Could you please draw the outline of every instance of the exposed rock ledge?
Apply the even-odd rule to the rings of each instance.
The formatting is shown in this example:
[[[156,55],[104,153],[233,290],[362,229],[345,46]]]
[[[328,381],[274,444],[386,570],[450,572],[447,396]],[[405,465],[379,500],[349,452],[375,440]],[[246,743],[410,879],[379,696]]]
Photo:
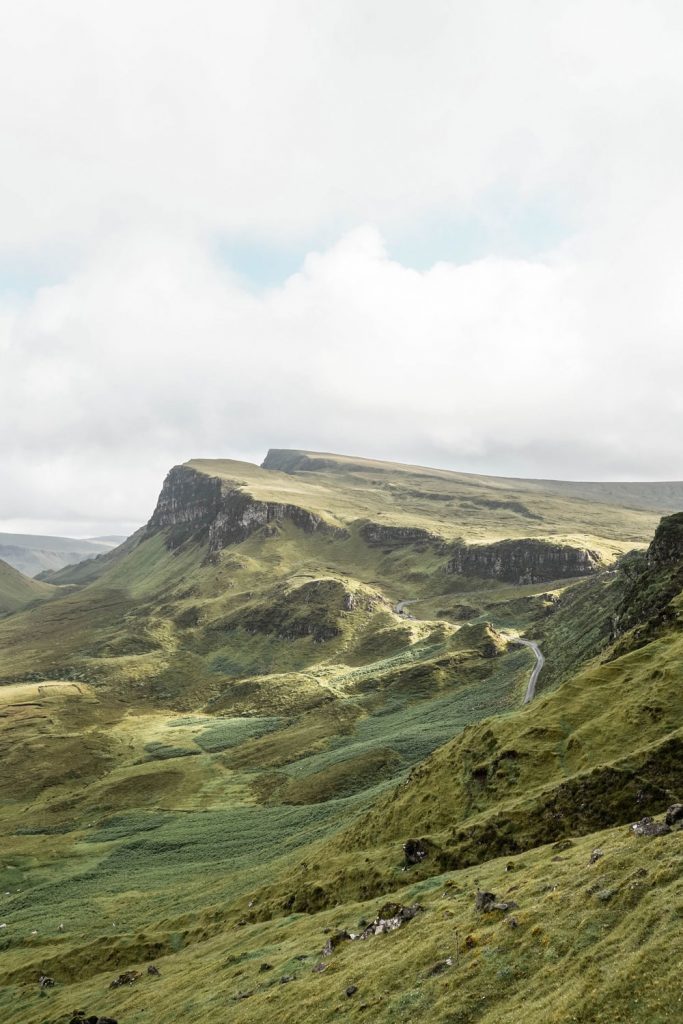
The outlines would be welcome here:
[[[464,545],[454,548],[447,566],[447,572],[462,575],[496,579],[517,584],[547,582],[551,580],[589,575],[605,567],[597,551],[535,539],[514,540],[505,540],[487,545]]]
[[[176,466],[167,474],[155,511],[146,527],[149,533],[162,529],[169,529],[169,546],[176,547],[192,536],[203,534],[208,541],[210,555],[229,545],[243,541],[258,529],[288,519],[297,527],[309,533],[321,530],[345,533],[323,521],[321,517],[310,511],[291,504],[257,500],[234,483],[200,473],[190,467]]]
[[[407,527],[385,525],[372,522],[367,522],[361,526],[359,533],[368,545],[389,548],[405,547],[415,545],[422,547],[433,546],[440,548],[445,548],[445,543],[442,538],[426,530],[416,527]]]

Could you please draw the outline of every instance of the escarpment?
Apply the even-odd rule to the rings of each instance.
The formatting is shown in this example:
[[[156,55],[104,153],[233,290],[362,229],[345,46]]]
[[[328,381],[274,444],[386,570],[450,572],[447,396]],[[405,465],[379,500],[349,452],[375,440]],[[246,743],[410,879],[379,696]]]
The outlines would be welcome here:
[[[619,637],[631,630],[635,631],[629,645],[641,646],[662,626],[680,621],[679,613],[675,600],[683,588],[683,512],[662,518],[647,552],[633,552],[625,557],[621,565],[621,574],[624,580],[622,597],[613,620],[612,639]]]
[[[191,536],[200,535],[208,541],[209,553],[213,554],[232,544],[239,543],[261,528],[288,520],[304,532],[311,533],[322,530],[343,534],[342,530],[327,523],[318,514],[293,504],[259,500],[240,488],[239,481],[229,481],[206,475],[186,466],[177,466],[170,471],[166,478],[155,510],[148,524],[148,533],[167,528],[169,547],[177,547]]]
[[[555,579],[572,578],[589,575],[604,567],[600,554],[596,551],[535,539],[502,540],[486,545],[460,545],[453,549],[447,568],[447,572],[461,575],[499,579],[506,582],[521,584],[547,582]]]

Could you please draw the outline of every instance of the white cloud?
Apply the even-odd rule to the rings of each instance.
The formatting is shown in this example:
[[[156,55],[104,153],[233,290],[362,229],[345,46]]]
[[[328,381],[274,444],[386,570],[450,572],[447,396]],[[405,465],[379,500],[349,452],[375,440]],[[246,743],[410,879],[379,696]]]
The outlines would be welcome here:
[[[503,185],[518,199],[551,187],[558,201],[582,209],[652,175],[672,182],[678,173],[661,155],[680,155],[683,10],[670,0],[578,0],[574,3],[488,0],[475,4],[437,0],[331,0],[319,5],[306,0],[234,2],[170,0],[14,0],[6,14],[0,49],[0,137],[3,141],[1,220],[5,252],[92,238],[115,226],[144,223],[194,229],[304,238],[369,221],[393,226],[454,205],[466,211],[485,207],[487,190]]]
[[[0,260],[10,291],[35,278],[42,287],[0,306],[0,521],[48,520],[83,532],[104,532],[147,516],[167,466],[195,455],[261,457],[268,445],[322,448],[510,474],[594,477],[680,477],[683,243],[680,238],[683,99],[683,8],[669,0],[445,3],[435,0],[197,2],[144,0],[16,0],[7,12],[0,44]],[[492,239],[504,207],[544,209],[573,232],[553,248],[521,260],[493,242],[487,258],[460,264],[442,262],[421,273],[391,260],[384,247],[440,217],[482,222]],[[218,261],[216,241],[222,236],[293,247],[315,238],[319,248],[283,286],[255,294]]]
[[[2,518],[49,514],[52,519],[86,518],[102,523],[146,518],[164,472],[172,463],[197,455],[260,457],[268,446],[301,446],[520,474],[592,476],[676,476],[682,408],[679,387],[683,356],[676,341],[683,328],[683,311],[655,335],[643,334],[662,298],[656,277],[634,292],[628,263],[615,282],[612,268],[560,258],[552,262],[485,260],[462,266],[442,263],[421,274],[390,260],[375,229],[361,227],[325,252],[310,255],[301,271],[282,286],[255,297],[211,261],[209,254],[191,241],[122,236],[64,284],[43,290],[6,328],[0,393],[0,430],[14,442],[3,460]]]

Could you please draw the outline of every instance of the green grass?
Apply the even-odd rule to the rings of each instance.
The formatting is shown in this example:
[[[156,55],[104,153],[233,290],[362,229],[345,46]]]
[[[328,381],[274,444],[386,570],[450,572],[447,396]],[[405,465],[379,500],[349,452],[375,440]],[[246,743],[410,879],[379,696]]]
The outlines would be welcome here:
[[[248,739],[257,738],[278,728],[281,723],[279,718],[253,717],[255,718],[234,718],[222,719],[202,731],[195,739],[198,746],[208,753],[213,753],[233,748],[238,746]]]
[[[145,1019],[151,998],[158,1018],[195,1024],[221,1012],[241,1024],[281,1018],[292,1022],[331,1021],[341,1013],[359,1015],[361,1003],[374,1020],[390,1022],[417,1014],[439,1023],[511,1024],[521,1019],[552,1024],[625,1024],[640,1019],[670,1024],[679,1020],[678,990],[682,849],[680,834],[642,843],[618,828],[581,841],[559,854],[547,846],[510,861],[491,860],[485,867],[441,875],[424,888],[408,882],[391,894],[402,903],[419,899],[425,911],[394,934],[341,945],[321,974],[312,973],[326,937],[323,928],[356,928],[360,919],[372,920],[378,909],[378,900],[350,904],[315,915],[291,915],[238,927],[236,916],[228,916],[214,928],[208,914],[201,934],[193,934],[189,920],[170,921],[166,938],[154,929],[118,942],[116,959],[98,965],[96,947],[81,953],[83,979],[40,996],[36,985],[4,984],[0,994],[0,1007],[16,1021],[54,1021],[77,1004],[90,1012],[115,1014],[119,1019],[137,1024]],[[509,929],[502,914],[479,915],[473,907],[476,887],[515,896],[517,928]],[[109,992],[108,981],[124,968],[143,969],[152,957],[162,970],[159,982],[143,977],[134,987]],[[448,956],[454,962],[441,974],[430,976],[431,967]],[[594,840],[605,853],[601,861],[587,866]],[[67,932],[61,940],[66,963],[75,939]],[[359,989],[352,1001],[343,994],[351,983]],[[612,889],[614,897],[604,903],[598,894]],[[272,965],[272,971],[259,971],[264,961]],[[294,981],[281,985],[280,978],[293,975]]]
[[[56,595],[55,587],[29,578],[0,559],[0,615],[14,612],[30,604],[45,600]]]

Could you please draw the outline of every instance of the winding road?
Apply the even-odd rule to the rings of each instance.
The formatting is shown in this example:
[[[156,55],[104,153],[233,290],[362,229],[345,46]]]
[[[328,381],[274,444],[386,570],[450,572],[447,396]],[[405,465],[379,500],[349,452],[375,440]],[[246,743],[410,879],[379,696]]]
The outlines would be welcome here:
[[[396,614],[404,615],[406,617],[414,618],[410,614],[404,611],[408,606],[412,604],[417,603],[419,599],[409,599],[400,601],[395,605],[394,610]]]
[[[536,663],[532,671],[524,698],[523,703],[528,705],[535,696],[536,682],[545,662],[545,659],[537,642],[524,639],[520,637],[509,638],[509,643],[523,645],[532,649],[536,659]]]
[[[537,642],[524,639],[518,636],[512,637],[505,637],[512,644],[517,644],[529,647],[535,655],[536,661],[529,680],[523,701],[525,705],[531,702],[534,698],[536,690],[536,684],[540,673],[545,663],[545,659]],[[394,612],[408,618],[414,617],[404,610],[411,604],[418,603],[422,599],[406,599],[398,602],[394,608]]]

